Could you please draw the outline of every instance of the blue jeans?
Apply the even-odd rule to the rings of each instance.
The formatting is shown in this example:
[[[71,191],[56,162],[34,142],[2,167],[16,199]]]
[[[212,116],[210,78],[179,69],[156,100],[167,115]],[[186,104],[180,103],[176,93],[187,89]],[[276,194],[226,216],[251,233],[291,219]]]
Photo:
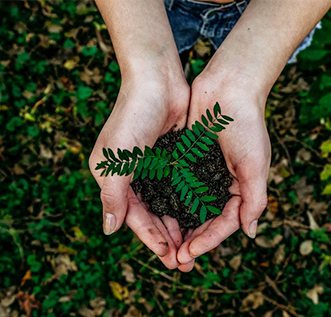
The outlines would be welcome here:
[[[192,48],[199,38],[208,38],[216,51],[239,19],[251,0],[241,0],[227,4],[210,3],[206,2],[201,2],[194,0],[165,0],[165,4],[170,24],[172,28],[178,51],[182,53]],[[303,41],[295,51],[287,63],[296,62],[296,57],[298,53],[306,48],[311,44],[316,28],[321,28],[319,23],[308,36]]]

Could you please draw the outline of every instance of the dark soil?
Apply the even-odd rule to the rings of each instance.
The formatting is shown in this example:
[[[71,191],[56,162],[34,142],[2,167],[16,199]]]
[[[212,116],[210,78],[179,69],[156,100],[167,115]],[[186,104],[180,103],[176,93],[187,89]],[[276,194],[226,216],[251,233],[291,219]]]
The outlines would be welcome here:
[[[139,178],[132,183],[132,187],[135,193],[141,193],[143,200],[149,204],[149,210],[159,216],[168,215],[178,220],[179,225],[185,232],[190,228],[195,228],[201,225],[199,214],[199,207],[193,215],[190,212],[193,201],[186,207],[184,201],[180,201],[180,192],[175,192],[176,186],[171,186],[171,174],[160,181],[155,177],[152,181],[148,177],[143,180]],[[232,178],[227,168],[220,146],[216,142],[210,146],[210,152],[203,151],[204,157],[198,158],[196,163],[190,162],[190,168],[199,181],[204,182],[209,189],[207,192],[200,195],[209,195],[217,197],[218,199],[207,204],[222,210],[231,197],[231,195],[228,190],[232,182]],[[155,148],[165,149],[171,154],[176,148],[176,142],[182,142],[181,136],[185,131],[171,132],[159,138],[154,147]],[[216,216],[208,211],[207,220]]]

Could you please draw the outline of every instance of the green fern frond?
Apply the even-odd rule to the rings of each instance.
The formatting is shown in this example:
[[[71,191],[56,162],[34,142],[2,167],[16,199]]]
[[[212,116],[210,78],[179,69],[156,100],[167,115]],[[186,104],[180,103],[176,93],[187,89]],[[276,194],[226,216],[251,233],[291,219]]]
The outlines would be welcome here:
[[[201,115],[201,122],[197,121],[192,125],[191,130],[187,129],[181,137],[182,141],[176,143],[177,150],[169,153],[164,149],[156,148],[154,153],[150,147],[146,146],[143,151],[135,145],[132,151],[125,149],[117,149],[117,157],[111,148],[107,149],[103,148],[103,154],[106,160],[96,164],[96,170],[102,170],[100,176],[105,176],[117,174],[127,176],[134,173],[133,180],[139,178],[144,179],[148,177],[153,180],[155,177],[159,180],[170,175],[172,172],[171,186],[176,186],[175,192],[180,193],[180,200],[187,206],[191,203],[194,198],[190,211],[193,215],[200,205],[200,220],[203,224],[207,215],[207,210],[215,214],[221,214],[221,211],[213,206],[204,204],[216,200],[216,197],[208,195],[199,197],[209,190],[204,183],[199,181],[190,170],[189,162],[196,163],[197,157],[204,158],[203,151],[209,151],[209,148],[218,137],[215,133],[220,132],[225,129],[224,125],[228,125],[233,119],[227,115],[222,115],[219,103],[216,103],[213,109],[213,115],[209,109],[206,110],[206,115]]]

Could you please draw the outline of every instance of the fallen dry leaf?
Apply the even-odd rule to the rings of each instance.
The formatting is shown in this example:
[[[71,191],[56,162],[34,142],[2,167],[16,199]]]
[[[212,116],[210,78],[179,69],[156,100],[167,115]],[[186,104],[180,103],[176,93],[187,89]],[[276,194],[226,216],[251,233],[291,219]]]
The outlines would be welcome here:
[[[126,286],[122,286],[118,283],[114,281],[109,282],[109,284],[111,288],[114,296],[115,297],[120,300],[122,300],[128,297],[129,294],[128,290]]]
[[[41,304],[40,303],[40,302],[35,299],[34,295],[29,295],[29,294],[22,291],[19,291],[16,297],[19,303],[21,310],[24,310],[25,314],[26,312],[27,317],[31,317],[32,308],[33,309],[39,309]]]
[[[313,250],[313,241],[311,240],[307,240],[303,242],[302,242],[300,246],[300,254],[305,256],[310,254]]]
[[[285,244],[281,244],[275,253],[273,258],[273,262],[275,265],[279,265],[284,261],[285,257]]]
[[[272,248],[274,247],[282,241],[283,237],[282,235],[276,235],[273,239],[269,239],[265,236],[259,236],[255,239],[255,243],[259,246],[263,248]]]
[[[128,283],[135,283],[136,281],[133,271],[133,269],[130,265],[126,263],[122,263],[121,265],[123,270],[122,273],[122,274],[125,278]]]
[[[251,309],[255,310],[256,309],[264,304],[264,298],[262,293],[260,292],[255,292],[250,294],[245,298],[243,299],[241,308],[240,309],[241,312],[250,311]]]
[[[240,254],[235,256],[229,261],[229,265],[236,271],[237,271],[241,264],[241,256]]]
[[[310,229],[315,230],[319,229],[319,227],[317,223],[314,218],[314,217],[311,212],[307,211],[307,217],[308,215]]]
[[[319,303],[319,294],[322,294],[324,289],[323,290],[323,286],[319,285],[316,285],[313,289],[309,290],[306,294],[307,297],[312,300],[315,305]]]

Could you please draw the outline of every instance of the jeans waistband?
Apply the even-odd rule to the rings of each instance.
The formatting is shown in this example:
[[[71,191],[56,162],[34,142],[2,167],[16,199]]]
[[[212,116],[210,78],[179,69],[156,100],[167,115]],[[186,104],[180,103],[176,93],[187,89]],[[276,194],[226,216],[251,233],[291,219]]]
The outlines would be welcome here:
[[[181,4],[189,6],[191,9],[194,8],[201,11],[206,10],[216,11],[221,10],[225,10],[228,8],[230,9],[231,7],[236,6],[241,14],[242,14],[250,0],[234,0],[233,2],[222,4],[221,3],[205,2],[194,0],[165,0],[166,9],[171,10],[173,6],[175,1],[177,2],[181,2]]]

